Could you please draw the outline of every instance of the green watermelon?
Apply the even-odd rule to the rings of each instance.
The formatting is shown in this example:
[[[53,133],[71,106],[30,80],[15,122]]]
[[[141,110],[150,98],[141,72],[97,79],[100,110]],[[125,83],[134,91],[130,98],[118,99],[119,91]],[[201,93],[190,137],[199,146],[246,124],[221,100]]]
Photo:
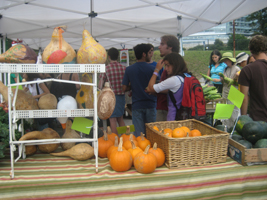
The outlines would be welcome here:
[[[267,139],[262,139],[258,140],[255,144],[254,148],[267,148]]]
[[[251,121],[253,122],[248,122],[243,126],[242,133],[243,138],[252,143],[253,144],[254,144],[259,140],[263,138],[265,134],[265,130],[262,125],[259,122],[255,121]]]
[[[267,122],[263,121],[256,121],[261,124],[265,131],[264,137],[262,138],[267,138]]]
[[[239,115],[238,121],[237,121],[235,129],[238,133],[242,135],[242,130],[244,125],[248,122],[254,121],[253,120],[253,119],[246,115],[241,115],[240,117]]]
[[[225,131],[225,125],[216,125],[215,128],[222,131]]]
[[[231,138],[232,139],[238,142],[240,140],[242,140],[242,136],[241,135],[233,134]]]
[[[248,142],[250,141],[244,140],[239,140],[238,143],[242,144],[244,146],[248,149],[251,149],[252,147],[252,143]]]

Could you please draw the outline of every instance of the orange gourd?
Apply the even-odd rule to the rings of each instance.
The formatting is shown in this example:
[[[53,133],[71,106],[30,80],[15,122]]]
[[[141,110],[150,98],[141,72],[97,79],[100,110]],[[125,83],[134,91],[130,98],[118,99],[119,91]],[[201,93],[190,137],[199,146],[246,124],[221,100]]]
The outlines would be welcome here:
[[[173,130],[172,137],[175,138],[179,138],[186,137],[186,133],[185,132],[182,128],[176,128]]]
[[[189,137],[193,137],[202,136],[201,132],[199,130],[195,129],[194,129],[190,131],[189,136]]]
[[[157,147],[157,143],[154,143],[153,148],[151,148],[150,147],[149,152],[154,154],[157,160],[157,167],[159,167],[163,165],[165,161],[165,155],[163,151],[163,150]]]
[[[168,137],[172,138],[172,135],[169,133],[164,133],[164,135],[166,135]]]
[[[130,169],[132,165],[132,157],[129,151],[126,150],[122,148],[123,142],[121,139],[117,151],[116,149],[111,153],[109,161],[110,161],[110,165],[113,170],[118,172],[122,172],[126,171]]]
[[[110,147],[109,148],[107,152],[107,158],[109,159],[111,154],[113,150],[118,149],[118,136],[116,136],[115,139],[114,145],[113,145]]]
[[[127,128],[126,133],[122,134],[121,137],[123,138],[123,142],[127,142],[125,141],[130,140],[130,126],[127,126]],[[136,138],[133,134],[133,140],[136,140]]]
[[[152,153],[149,152],[150,145],[148,145],[145,150],[144,152],[141,152],[136,155],[134,161],[134,166],[136,170],[140,173],[145,173],[143,174],[151,173],[156,169],[157,165],[157,161],[156,156]]]
[[[116,133],[112,133],[110,126],[107,126],[107,135],[109,140],[113,141],[114,144],[115,142],[115,137],[118,137]]]
[[[141,139],[138,141],[138,146],[144,151],[147,146],[150,145],[151,147],[151,144],[149,140],[145,138],[143,133],[141,131],[140,136]]]
[[[166,135],[168,134],[169,137],[172,137],[173,130],[169,128],[165,128],[163,131],[163,134]]]
[[[190,133],[190,129],[188,127],[184,126],[181,126],[183,127],[179,127],[184,130],[186,134],[186,136]]]
[[[98,141],[98,156],[102,158],[107,158],[107,152],[110,147],[114,144],[111,140],[108,139],[106,131],[104,131],[104,136],[99,138]]]
[[[153,129],[157,131],[159,131],[159,128],[157,126],[153,126]]]
[[[132,148],[132,142],[136,145],[134,146],[138,146],[138,142],[135,140],[133,140],[133,134],[130,134],[130,139],[128,140],[123,143],[123,147],[127,150],[131,148]]]
[[[128,148],[128,150],[130,153],[132,157],[133,161],[134,161],[135,156],[139,153],[142,152],[144,151],[140,148],[141,147],[136,146],[134,142],[132,141],[131,140],[132,146],[129,150]]]

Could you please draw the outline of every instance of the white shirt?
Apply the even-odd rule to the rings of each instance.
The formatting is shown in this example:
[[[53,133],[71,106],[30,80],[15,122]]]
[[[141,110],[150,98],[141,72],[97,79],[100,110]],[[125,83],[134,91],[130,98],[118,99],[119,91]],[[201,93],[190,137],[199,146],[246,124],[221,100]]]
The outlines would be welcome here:
[[[174,94],[180,87],[182,82],[184,82],[184,78],[180,76],[179,75],[179,79],[176,74],[175,76],[170,77],[163,81],[157,84],[154,84],[153,86],[154,90],[158,93],[167,89],[171,90]]]
[[[27,87],[32,95],[33,96],[39,95],[37,93],[36,83],[32,84],[26,84],[25,87]],[[44,92],[40,87],[38,83],[37,83],[39,91],[39,94],[45,93]],[[34,81],[42,80],[40,78],[35,78]]]

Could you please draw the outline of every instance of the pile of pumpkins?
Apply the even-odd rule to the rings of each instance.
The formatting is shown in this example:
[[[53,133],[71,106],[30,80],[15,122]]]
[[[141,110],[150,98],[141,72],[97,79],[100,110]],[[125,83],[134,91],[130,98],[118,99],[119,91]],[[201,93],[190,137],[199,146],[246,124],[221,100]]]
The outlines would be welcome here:
[[[153,126],[153,129],[160,132],[162,134],[170,138],[176,138],[191,137],[206,136],[202,134],[198,129],[194,129],[190,130],[191,129],[186,126],[183,126],[172,129],[170,128],[165,128],[161,130],[156,126]]]
[[[151,144],[149,140],[145,138],[143,133],[136,138],[133,134],[129,134],[129,127],[126,133],[122,134],[120,138],[118,138],[117,134],[111,132],[110,128],[108,126],[107,131],[104,131],[104,136],[98,139],[98,153],[99,157],[104,158],[108,158],[111,166],[114,171],[121,172],[127,171],[133,166],[140,173],[145,173],[143,174],[151,173],[158,167],[162,166],[165,161],[165,155],[162,149],[158,148],[156,142],[151,149]]]
[[[236,123],[235,131],[233,132],[232,139],[246,147],[247,149],[254,148],[267,148],[267,123],[263,121],[255,121],[247,115],[240,115]]]

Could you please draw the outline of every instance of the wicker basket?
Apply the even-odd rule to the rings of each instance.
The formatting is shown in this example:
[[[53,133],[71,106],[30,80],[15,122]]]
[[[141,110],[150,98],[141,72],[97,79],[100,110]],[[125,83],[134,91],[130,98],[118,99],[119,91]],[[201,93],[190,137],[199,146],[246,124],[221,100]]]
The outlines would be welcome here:
[[[152,145],[156,142],[159,148],[160,148],[164,151],[166,158],[165,164],[169,168],[173,168],[193,166],[200,166],[213,164],[222,162],[226,162],[229,133],[224,132],[216,129],[212,127],[194,119],[189,120],[175,121],[170,121],[150,123],[146,123],[146,137],[150,140]],[[153,129],[153,126],[157,126],[161,130],[166,128],[170,128],[172,129],[183,126],[187,126],[190,130],[194,129],[198,129],[202,134],[207,136],[194,137],[176,138],[170,138],[157,131]]]

